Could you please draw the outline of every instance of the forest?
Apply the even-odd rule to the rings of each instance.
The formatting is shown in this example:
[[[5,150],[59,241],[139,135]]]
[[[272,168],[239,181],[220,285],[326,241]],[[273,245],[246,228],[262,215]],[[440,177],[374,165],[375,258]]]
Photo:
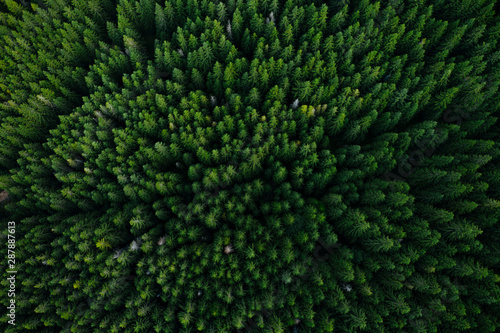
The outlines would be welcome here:
[[[1,332],[249,333],[400,332],[412,333],[499,332],[500,321],[500,0],[0,0],[0,176]]]

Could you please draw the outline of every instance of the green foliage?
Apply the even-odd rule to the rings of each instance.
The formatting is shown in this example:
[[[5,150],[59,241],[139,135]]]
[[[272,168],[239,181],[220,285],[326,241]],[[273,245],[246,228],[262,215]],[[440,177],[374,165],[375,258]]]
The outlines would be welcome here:
[[[13,1],[0,1],[0,219],[6,240],[11,220],[15,222],[16,326],[3,315],[1,331],[144,332],[233,332],[239,330],[313,332],[494,332],[500,328],[499,168],[499,34],[498,1],[432,0],[407,2],[270,0],[228,1],[171,0]],[[0,252],[10,258],[7,245]]]

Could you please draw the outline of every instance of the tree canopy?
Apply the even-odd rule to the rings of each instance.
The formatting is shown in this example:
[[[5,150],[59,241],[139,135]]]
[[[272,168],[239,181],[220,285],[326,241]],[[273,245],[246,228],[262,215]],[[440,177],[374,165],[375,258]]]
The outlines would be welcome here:
[[[0,0],[0,214],[3,261],[2,304],[5,309],[15,299],[15,320],[3,314],[0,324],[4,332],[426,332],[494,332],[500,328],[500,122],[500,25],[498,1],[439,0],[389,1],[359,0],[324,1],[308,0],[91,0]],[[6,295],[10,285],[7,259],[15,260],[15,297]]]

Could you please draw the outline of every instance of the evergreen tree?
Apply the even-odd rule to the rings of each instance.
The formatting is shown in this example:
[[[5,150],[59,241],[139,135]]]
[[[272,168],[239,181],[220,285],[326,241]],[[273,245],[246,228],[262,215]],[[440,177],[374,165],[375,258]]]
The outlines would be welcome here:
[[[0,1],[0,116],[0,217],[7,246],[1,250],[16,272],[16,326],[3,316],[2,331],[156,332],[312,331],[494,332],[499,329],[499,214],[498,46],[499,21],[496,1],[392,1],[384,3],[369,0],[328,2],[293,0],[230,0],[10,1]]]

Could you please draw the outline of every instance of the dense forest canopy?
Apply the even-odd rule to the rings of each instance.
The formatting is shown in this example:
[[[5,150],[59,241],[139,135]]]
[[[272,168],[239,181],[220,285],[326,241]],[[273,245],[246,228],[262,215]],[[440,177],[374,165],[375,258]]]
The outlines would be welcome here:
[[[500,122],[500,8],[498,0],[342,0],[336,1],[216,0],[0,0],[0,214],[2,246],[1,328],[3,332],[453,332],[494,332],[500,328]]]

